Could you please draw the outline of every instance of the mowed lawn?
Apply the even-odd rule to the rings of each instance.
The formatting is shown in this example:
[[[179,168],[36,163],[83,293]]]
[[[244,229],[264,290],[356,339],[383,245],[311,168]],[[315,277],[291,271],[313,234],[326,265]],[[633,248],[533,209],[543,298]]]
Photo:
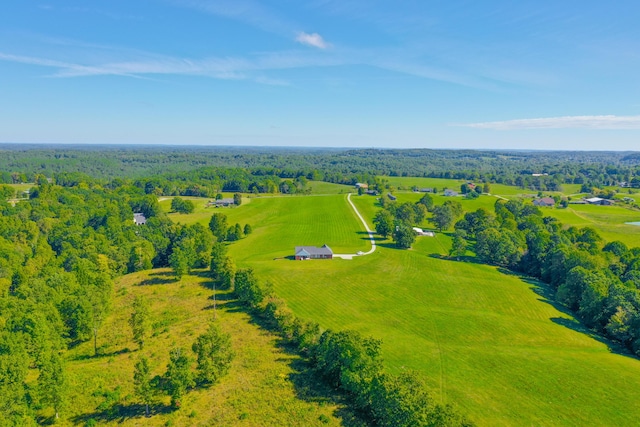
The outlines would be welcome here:
[[[447,236],[420,237],[412,250],[404,251],[393,248],[384,240],[374,254],[352,260],[308,261],[274,260],[273,254],[291,253],[294,245],[306,236],[313,237],[303,244],[331,243],[332,236],[342,235],[342,248],[368,249],[361,226],[340,204],[347,206],[343,196],[319,198],[280,198],[253,200],[251,204],[233,210],[233,222],[251,222],[255,233],[230,247],[230,253],[240,267],[253,267],[261,279],[273,283],[275,290],[302,317],[318,321],[323,327],[337,329],[352,328],[383,340],[383,355],[388,368],[395,372],[405,367],[417,369],[425,373],[437,399],[456,403],[480,425],[636,425],[640,415],[640,363],[637,359],[612,353],[605,344],[581,331],[581,327],[572,317],[550,303],[545,296],[548,291],[543,285],[500,272],[493,267],[441,258],[450,244]],[[373,197],[360,196],[352,198],[370,220],[375,211]]]

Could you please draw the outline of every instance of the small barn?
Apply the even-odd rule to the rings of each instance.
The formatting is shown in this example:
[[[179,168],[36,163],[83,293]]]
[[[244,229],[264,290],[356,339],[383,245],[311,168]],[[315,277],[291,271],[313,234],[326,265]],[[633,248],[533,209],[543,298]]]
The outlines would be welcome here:
[[[449,189],[445,189],[444,194],[444,196],[451,197],[453,197],[458,196],[458,192]]]
[[[321,259],[333,259],[333,251],[326,244],[321,247],[311,246],[295,246],[295,260]]]

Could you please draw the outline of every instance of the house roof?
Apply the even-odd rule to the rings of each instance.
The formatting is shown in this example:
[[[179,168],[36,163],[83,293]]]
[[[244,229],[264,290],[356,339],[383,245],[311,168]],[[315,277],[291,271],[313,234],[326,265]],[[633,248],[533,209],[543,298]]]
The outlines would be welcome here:
[[[555,201],[553,198],[549,197],[545,197],[538,199],[534,200],[534,204],[535,203],[539,205],[555,205]]]
[[[134,222],[137,224],[145,224],[146,222],[146,218],[144,214],[142,213],[134,213]]]
[[[302,256],[325,255],[332,255],[333,251],[326,244],[319,248],[315,246],[295,246],[295,256]]]
[[[600,202],[605,199],[603,199],[598,197],[594,197],[590,198],[585,198],[584,200],[589,203],[595,203]]]

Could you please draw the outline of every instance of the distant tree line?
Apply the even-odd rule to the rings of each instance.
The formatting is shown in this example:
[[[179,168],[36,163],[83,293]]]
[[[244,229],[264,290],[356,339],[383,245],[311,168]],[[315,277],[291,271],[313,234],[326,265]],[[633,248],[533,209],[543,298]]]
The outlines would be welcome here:
[[[76,185],[93,177],[105,183],[116,178],[125,179],[153,176],[158,178],[141,180],[138,184],[144,186],[146,192],[161,191],[165,195],[202,196],[211,197],[214,191],[274,193],[278,192],[286,194],[308,190],[301,185],[300,178],[353,185],[357,182],[375,184],[375,176],[407,176],[441,178],[500,183],[538,191],[560,191],[563,184],[580,184],[590,189],[624,182],[635,188],[640,188],[640,154],[612,152],[541,152],[469,150],[383,149],[361,149],[357,150],[327,149],[224,147],[59,146],[1,144],[0,149],[0,183],[38,182],[37,177],[52,178],[60,185]],[[235,171],[225,175],[221,170]]]

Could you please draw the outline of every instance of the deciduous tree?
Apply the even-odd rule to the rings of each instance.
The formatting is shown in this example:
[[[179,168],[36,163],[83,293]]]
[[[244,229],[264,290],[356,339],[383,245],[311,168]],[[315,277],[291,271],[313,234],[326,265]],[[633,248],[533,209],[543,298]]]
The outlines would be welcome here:
[[[197,359],[197,367],[196,369],[198,382],[205,384],[214,384],[222,377],[228,373],[234,353],[231,347],[231,335],[222,331],[217,323],[213,322],[205,333],[199,336],[194,343],[192,347]]]

